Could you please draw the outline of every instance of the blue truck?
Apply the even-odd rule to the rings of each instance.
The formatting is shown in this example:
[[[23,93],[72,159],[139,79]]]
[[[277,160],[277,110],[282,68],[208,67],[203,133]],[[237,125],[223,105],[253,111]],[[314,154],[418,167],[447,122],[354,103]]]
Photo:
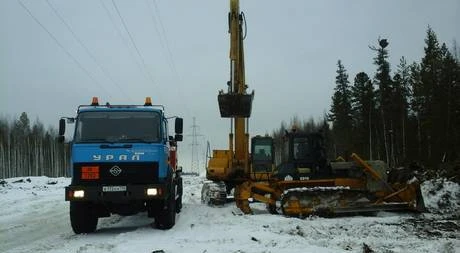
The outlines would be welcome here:
[[[64,141],[66,123],[75,123],[75,128],[71,144],[71,184],[65,188],[65,200],[70,202],[70,220],[73,231],[77,234],[95,232],[99,217],[108,217],[112,214],[131,215],[146,211],[148,216],[154,218],[156,227],[160,229],[168,229],[174,226],[176,213],[180,212],[182,205],[182,185],[181,168],[177,164],[177,142],[182,141],[183,121],[181,117],[165,117],[164,107],[160,105],[152,105],[151,99],[147,96],[144,105],[100,105],[96,96],[90,105],[79,105],[76,118],[62,117],[59,122],[59,140]],[[168,121],[175,118],[175,136],[169,136]]]

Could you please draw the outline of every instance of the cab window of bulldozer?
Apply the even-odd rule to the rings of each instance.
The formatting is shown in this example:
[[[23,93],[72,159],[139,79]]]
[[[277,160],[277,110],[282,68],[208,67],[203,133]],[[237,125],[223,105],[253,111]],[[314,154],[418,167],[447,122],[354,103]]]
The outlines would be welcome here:
[[[284,162],[286,162],[290,160],[291,159],[289,155],[290,149],[290,142],[286,140],[284,143],[284,147],[282,151],[282,157],[281,161]]]
[[[309,156],[310,152],[310,148],[308,143],[308,139],[306,138],[298,138],[294,140],[294,159],[299,159],[297,160],[305,159]]]

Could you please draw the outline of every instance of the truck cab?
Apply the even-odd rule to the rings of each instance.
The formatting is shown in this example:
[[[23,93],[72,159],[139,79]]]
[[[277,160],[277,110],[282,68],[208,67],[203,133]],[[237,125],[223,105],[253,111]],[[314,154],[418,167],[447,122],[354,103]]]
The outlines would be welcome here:
[[[175,136],[169,136],[168,119],[165,115],[163,106],[152,105],[150,98],[146,98],[145,105],[100,105],[97,98],[93,98],[91,105],[79,105],[76,118],[61,118],[59,131],[61,141],[64,137],[66,122],[76,124],[71,144],[71,184],[65,188],[65,200],[70,202],[70,220],[74,233],[87,233],[95,231],[99,217],[107,217],[112,214],[131,215],[146,211],[149,217],[154,217],[156,227],[163,229],[168,229],[175,225],[175,216],[180,210],[182,203],[182,187],[181,170],[177,165],[177,142],[182,141],[183,118],[175,117]]]

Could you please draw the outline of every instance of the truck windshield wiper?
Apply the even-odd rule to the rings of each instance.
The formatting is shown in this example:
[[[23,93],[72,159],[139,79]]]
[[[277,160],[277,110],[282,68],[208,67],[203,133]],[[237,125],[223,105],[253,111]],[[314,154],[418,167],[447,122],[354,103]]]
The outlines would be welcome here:
[[[88,138],[90,139],[85,139],[78,141],[81,143],[98,143],[102,142],[107,143],[113,143],[113,141],[110,141],[104,138]]]
[[[150,143],[154,142],[154,140],[150,139],[134,138],[129,138],[127,139],[120,140],[118,141],[134,142]]]

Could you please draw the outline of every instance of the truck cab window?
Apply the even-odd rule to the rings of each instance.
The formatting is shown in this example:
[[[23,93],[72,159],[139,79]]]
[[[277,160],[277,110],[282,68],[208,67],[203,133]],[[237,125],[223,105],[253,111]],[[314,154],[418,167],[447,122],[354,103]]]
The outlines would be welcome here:
[[[161,140],[160,131],[161,122],[159,114],[154,112],[115,112],[82,112],[77,120],[75,139],[76,142],[131,142],[158,142]]]

